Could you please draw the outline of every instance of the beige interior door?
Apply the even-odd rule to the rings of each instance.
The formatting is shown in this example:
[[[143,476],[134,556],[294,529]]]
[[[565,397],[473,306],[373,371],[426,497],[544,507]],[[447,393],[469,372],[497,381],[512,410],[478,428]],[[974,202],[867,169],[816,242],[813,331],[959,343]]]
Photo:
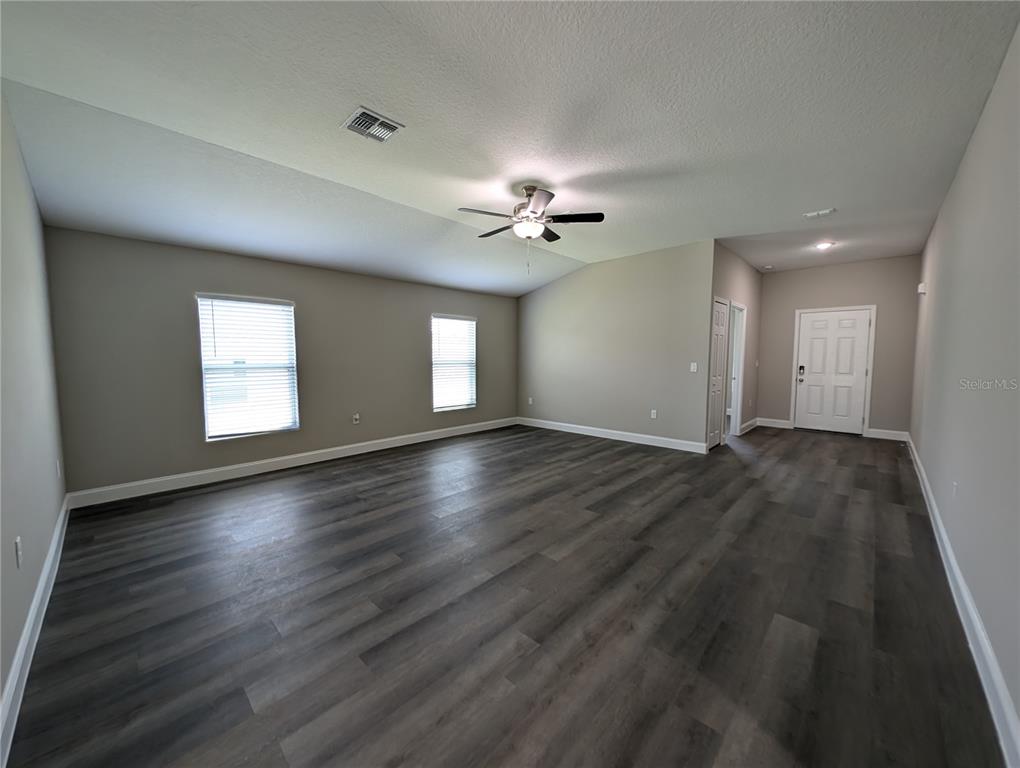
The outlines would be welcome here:
[[[795,384],[795,427],[861,434],[864,426],[864,415],[867,390],[867,366],[871,311],[866,310],[839,310],[801,313],[798,337]]]
[[[728,320],[729,310],[728,304],[722,301],[713,300],[712,329],[709,366],[710,378],[710,385],[707,446],[710,448],[721,443],[725,406]]]

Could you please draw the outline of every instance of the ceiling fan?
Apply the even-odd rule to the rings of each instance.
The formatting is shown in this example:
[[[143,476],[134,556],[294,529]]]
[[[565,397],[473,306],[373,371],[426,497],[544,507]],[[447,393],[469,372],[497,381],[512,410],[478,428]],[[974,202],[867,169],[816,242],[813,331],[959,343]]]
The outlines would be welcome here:
[[[547,224],[589,223],[598,223],[604,221],[604,213],[600,212],[547,215],[546,208],[554,197],[553,193],[533,185],[527,185],[522,188],[527,200],[515,205],[511,215],[470,208],[458,208],[459,211],[497,217],[510,220],[512,223],[479,235],[482,239],[512,229],[517,236],[528,240],[540,237],[550,243],[559,240],[560,236],[549,228]]]

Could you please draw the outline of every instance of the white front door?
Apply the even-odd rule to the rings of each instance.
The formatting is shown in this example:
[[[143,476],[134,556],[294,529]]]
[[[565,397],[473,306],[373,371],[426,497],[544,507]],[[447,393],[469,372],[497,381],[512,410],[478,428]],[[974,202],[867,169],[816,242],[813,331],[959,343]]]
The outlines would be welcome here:
[[[806,311],[801,313],[798,337],[795,384],[795,427],[861,434],[864,426],[864,413],[867,389],[867,368],[871,310]]]
[[[721,443],[725,404],[725,388],[727,361],[727,340],[729,307],[724,301],[713,300],[712,329],[709,366],[710,370],[710,386],[707,447],[710,448]]]

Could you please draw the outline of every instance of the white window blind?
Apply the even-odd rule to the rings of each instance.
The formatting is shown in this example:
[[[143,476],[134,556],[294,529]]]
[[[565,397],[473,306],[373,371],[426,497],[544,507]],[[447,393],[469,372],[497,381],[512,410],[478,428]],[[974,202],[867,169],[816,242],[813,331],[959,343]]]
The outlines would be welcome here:
[[[474,319],[433,314],[431,320],[432,352],[432,387],[434,412],[474,407],[476,403],[476,323]]]
[[[261,299],[250,299],[199,294],[197,298],[200,324],[206,439],[215,439],[241,436],[274,431],[297,429],[299,425],[293,303]]]

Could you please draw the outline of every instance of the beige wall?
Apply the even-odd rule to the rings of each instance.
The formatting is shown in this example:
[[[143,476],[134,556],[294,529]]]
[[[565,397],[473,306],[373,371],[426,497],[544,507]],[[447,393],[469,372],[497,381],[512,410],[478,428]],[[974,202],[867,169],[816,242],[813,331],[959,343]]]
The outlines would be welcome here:
[[[520,353],[519,416],[705,443],[713,243],[709,241],[589,265],[519,299]],[[698,362],[698,373],[689,373],[689,362]],[[652,408],[658,411],[658,419],[649,418]]]
[[[761,306],[762,275],[731,250],[715,242],[712,287],[713,296],[730,300],[746,307],[745,320],[745,341],[741,420],[744,424],[757,417],[758,383],[758,370]]]
[[[1020,378],[1020,63],[1020,36],[1017,32],[924,250],[923,277],[929,292],[921,298],[911,432],[960,569],[979,612],[1012,697],[1014,711],[1020,703],[1020,455],[1020,391],[961,389],[961,379]]]
[[[758,415],[763,418],[787,420],[792,418],[790,405],[794,342],[795,309],[864,305],[876,305],[875,349],[871,399],[870,428],[903,431],[909,430],[917,311],[917,284],[920,279],[920,256],[912,255],[765,274],[762,283],[762,311],[758,400]]]
[[[46,237],[68,488],[76,490],[273,457],[392,436],[516,415],[516,299],[451,290],[285,263],[47,227]],[[301,427],[298,431],[206,443],[204,433],[197,312],[194,293],[202,291],[280,298],[294,300]],[[432,311],[478,317],[478,406],[474,409],[434,414],[431,409],[431,357],[428,324]],[[361,413],[361,425],[351,425],[351,414]]]
[[[2,174],[2,243],[0,247],[0,349],[2,404],[0,416],[0,552],[2,619],[0,630],[0,677],[6,687],[12,662],[44,564],[63,500],[64,488],[57,469],[61,456],[59,421],[51,341],[42,232],[39,214],[5,103],[2,107],[2,157],[0,163]],[[20,570],[15,565],[14,538],[22,537],[23,561]]]

